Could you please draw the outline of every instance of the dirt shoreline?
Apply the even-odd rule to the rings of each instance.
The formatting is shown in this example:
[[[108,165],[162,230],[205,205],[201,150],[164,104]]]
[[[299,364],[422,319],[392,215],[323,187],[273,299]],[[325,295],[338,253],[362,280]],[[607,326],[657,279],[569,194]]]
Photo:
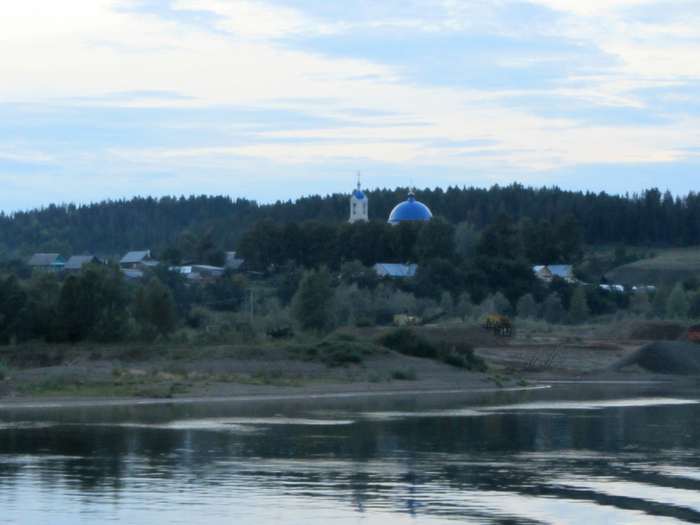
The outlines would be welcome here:
[[[643,345],[645,341],[615,341],[596,339],[525,341],[515,339],[504,345],[479,347],[474,352],[484,360],[488,368],[485,372],[464,370],[431,360],[402,355],[391,351],[369,356],[360,363],[333,367],[317,361],[305,361],[293,357],[284,345],[253,347],[222,345],[203,348],[156,347],[92,348],[45,348],[23,351],[24,366],[17,366],[7,382],[0,381],[0,408],[63,406],[102,406],[106,405],[248,401],[279,399],[311,399],[317,397],[379,396],[507,391],[561,383],[638,385],[643,384],[663,384],[683,390],[700,388],[700,376],[684,376],[655,374],[633,365],[617,372],[607,369],[611,364]]]

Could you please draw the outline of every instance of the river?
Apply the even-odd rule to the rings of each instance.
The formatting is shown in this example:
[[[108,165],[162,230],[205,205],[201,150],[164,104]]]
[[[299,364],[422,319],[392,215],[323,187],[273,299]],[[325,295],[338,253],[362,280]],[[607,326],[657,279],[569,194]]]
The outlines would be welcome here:
[[[635,524],[700,523],[700,391],[673,391],[670,385],[555,384],[550,387],[490,392],[442,392],[389,395],[146,403],[139,404],[47,406],[39,402],[26,408],[0,404],[0,523],[35,524],[128,523],[154,525],[170,523],[243,524],[396,524],[481,523],[506,524],[553,523]]]

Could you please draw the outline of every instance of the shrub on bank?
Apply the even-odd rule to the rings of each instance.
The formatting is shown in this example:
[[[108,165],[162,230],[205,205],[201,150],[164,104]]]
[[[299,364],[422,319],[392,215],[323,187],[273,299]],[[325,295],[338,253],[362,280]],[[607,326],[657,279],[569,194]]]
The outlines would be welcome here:
[[[486,368],[483,359],[475,355],[473,347],[465,342],[432,342],[409,328],[400,328],[376,336],[375,342],[399,353],[415,357],[434,359],[459,368],[484,370]]]

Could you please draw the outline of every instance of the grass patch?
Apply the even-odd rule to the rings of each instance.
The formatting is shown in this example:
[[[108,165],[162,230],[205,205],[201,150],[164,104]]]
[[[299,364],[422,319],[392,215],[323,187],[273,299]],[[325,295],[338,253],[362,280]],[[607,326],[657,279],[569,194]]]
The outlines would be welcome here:
[[[288,349],[292,357],[308,362],[313,361],[319,361],[330,367],[345,366],[352,364],[360,364],[367,357],[379,353],[386,353],[385,349],[381,348],[374,344],[361,341],[354,335],[341,333],[326,338],[315,344],[310,344],[294,345]]]
[[[272,377],[269,375],[253,375],[241,374],[229,375],[221,374],[208,378],[212,382],[233,383],[249,385],[285,387],[302,387],[313,383],[330,384],[346,384],[352,382],[351,380],[342,378],[319,378],[297,377]]]
[[[150,374],[137,370],[127,370],[115,368],[109,377],[101,380],[89,381],[57,375],[46,378],[41,381],[16,385],[17,389],[23,394],[36,397],[124,397],[137,395],[149,397],[168,397],[168,394],[180,393],[188,393],[192,385],[182,381],[183,377],[178,377],[165,373]]]

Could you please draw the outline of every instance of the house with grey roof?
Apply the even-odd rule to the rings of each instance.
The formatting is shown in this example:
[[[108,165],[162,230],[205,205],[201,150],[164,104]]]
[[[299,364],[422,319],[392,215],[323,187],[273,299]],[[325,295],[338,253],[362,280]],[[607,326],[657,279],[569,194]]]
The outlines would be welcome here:
[[[92,255],[84,255],[80,256],[72,256],[67,262],[64,268],[67,271],[79,271],[84,264],[92,264],[99,265],[106,264],[106,262]]]
[[[417,264],[404,264],[382,263],[377,263],[372,268],[376,271],[379,276],[402,277],[414,277],[418,266]]]
[[[145,251],[140,251],[128,252],[120,261],[120,267],[123,269],[131,269],[135,270],[151,268],[158,265],[159,261],[152,256],[150,250]]]
[[[188,266],[184,266],[172,268],[186,276],[187,279],[194,280],[212,282],[224,275],[225,268],[206,265],[192,265]]]
[[[573,272],[573,265],[547,265],[534,266],[533,271],[537,277],[549,283],[555,275],[569,281],[575,280]]]
[[[573,269],[573,265],[549,265],[548,268],[552,274],[552,276],[558,276],[565,279],[574,279]]]
[[[50,271],[60,271],[65,267],[66,263],[60,254],[35,254],[25,263],[29,266],[36,268],[41,268]]]

